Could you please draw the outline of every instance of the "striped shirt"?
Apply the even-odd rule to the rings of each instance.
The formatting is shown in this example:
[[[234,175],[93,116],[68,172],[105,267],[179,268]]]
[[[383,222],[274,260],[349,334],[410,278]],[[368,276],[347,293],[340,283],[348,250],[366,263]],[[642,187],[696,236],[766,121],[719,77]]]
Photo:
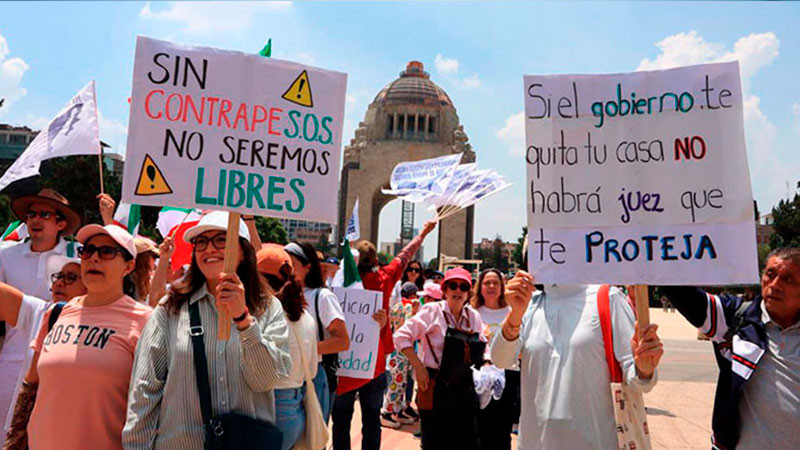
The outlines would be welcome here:
[[[172,314],[161,304],[154,310],[140,338],[136,353],[130,386],[126,423],[122,435],[123,447],[127,449],[203,450],[204,435],[190,338],[188,304],[183,304],[178,314]],[[288,329],[280,302],[273,296],[266,311],[247,329],[239,331],[234,327],[228,341],[217,340],[218,317],[214,298],[204,286],[191,296],[189,302],[200,302],[199,308],[204,331],[204,340],[209,376],[213,414],[235,412],[271,422],[275,422],[274,386],[290,373],[292,364],[289,353]]]

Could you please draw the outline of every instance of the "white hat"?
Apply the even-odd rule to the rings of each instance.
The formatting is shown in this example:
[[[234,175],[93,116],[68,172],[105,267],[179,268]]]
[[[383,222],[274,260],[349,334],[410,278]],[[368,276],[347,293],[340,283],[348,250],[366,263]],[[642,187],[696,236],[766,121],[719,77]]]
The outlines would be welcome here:
[[[98,224],[91,224],[83,227],[79,230],[76,236],[77,240],[83,245],[92,237],[99,234],[103,234],[107,235],[128,252],[134,259],[137,255],[137,251],[133,236],[120,226],[113,224],[102,226]]]
[[[186,242],[191,242],[192,239],[205,232],[215,230],[227,232],[228,225],[229,213],[222,211],[213,211],[202,216],[196,225],[186,230],[183,237]],[[250,242],[250,235],[247,228],[241,218],[239,221],[239,236]]]
[[[52,284],[51,279],[52,275],[59,272],[67,265],[72,263],[80,265],[81,264],[81,260],[77,258],[73,258],[63,255],[51,255],[47,260],[46,265],[46,269],[47,279],[48,283]]]

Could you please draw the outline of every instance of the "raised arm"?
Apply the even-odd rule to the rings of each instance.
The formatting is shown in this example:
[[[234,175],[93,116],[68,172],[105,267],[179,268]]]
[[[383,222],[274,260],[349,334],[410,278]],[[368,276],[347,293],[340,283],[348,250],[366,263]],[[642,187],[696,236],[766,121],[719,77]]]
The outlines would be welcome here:
[[[695,287],[683,286],[679,287],[673,286],[661,286],[661,290],[684,317],[702,333],[715,342],[722,342],[728,330],[728,326],[736,310],[742,304],[742,298],[730,295],[713,295]]]
[[[409,242],[387,266],[380,269],[387,278],[393,280],[392,283],[396,283],[401,278],[402,274],[406,267],[423,243],[427,235],[434,230],[438,222],[434,220],[430,220],[425,223],[420,233]]]
[[[151,282],[151,287],[149,295],[149,302],[150,306],[155,308],[159,301],[166,293],[169,272],[171,260],[175,248],[173,236],[167,236],[159,246],[159,257],[155,272]]]
[[[500,368],[511,368],[517,360],[522,344],[520,337],[522,327],[525,320],[530,320],[529,305],[534,291],[533,276],[521,270],[505,287],[505,298],[511,309],[502,324],[501,332],[496,334],[491,343],[490,358],[495,365]]]
[[[5,283],[0,283],[0,321],[4,321],[14,328],[17,325],[19,313],[23,299],[23,293],[12,286]]]

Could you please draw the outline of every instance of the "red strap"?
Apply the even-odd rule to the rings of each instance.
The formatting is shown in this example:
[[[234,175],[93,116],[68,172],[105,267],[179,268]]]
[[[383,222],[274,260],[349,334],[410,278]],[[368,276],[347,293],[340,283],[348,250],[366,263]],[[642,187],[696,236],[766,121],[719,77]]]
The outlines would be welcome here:
[[[602,285],[599,290],[597,296],[597,300],[599,317],[602,333],[606,359],[609,369],[611,382],[622,383],[622,371],[620,366],[614,355],[612,326],[610,310],[610,298],[609,294],[610,290],[610,285]]]

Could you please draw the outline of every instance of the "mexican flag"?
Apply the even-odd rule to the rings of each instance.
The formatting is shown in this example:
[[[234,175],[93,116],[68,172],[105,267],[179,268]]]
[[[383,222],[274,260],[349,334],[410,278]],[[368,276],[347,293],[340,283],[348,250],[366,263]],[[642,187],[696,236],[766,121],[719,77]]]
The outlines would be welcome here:
[[[128,231],[131,235],[136,236],[138,233],[141,217],[141,206],[137,204],[120,203],[120,204],[115,213],[113,219],[115,224]]]
[[[0,240],[5,241],[21,241],[25,239],[28,235],[26,224],[20,220],[16,220],[9,225],[0,237]]]
[[[194,209],[170,207],[163,207],[159,214],[156,226],[162,237],[173,236],[175,245],[175,249],[171,261],[171,268],[173,271],[178,270],[182,265],[191,264],[192,247],[190,243],[184,241],[183,236],[186,230],[197,224],[201,216],[201,212]]]
[[[342,286],[348,288],[358,288],[363,289],[362,281],[349,244],[349,240],[346,238],[342,245],[342,251],[343,257],[340,270],[343,274],[343,279]]]

